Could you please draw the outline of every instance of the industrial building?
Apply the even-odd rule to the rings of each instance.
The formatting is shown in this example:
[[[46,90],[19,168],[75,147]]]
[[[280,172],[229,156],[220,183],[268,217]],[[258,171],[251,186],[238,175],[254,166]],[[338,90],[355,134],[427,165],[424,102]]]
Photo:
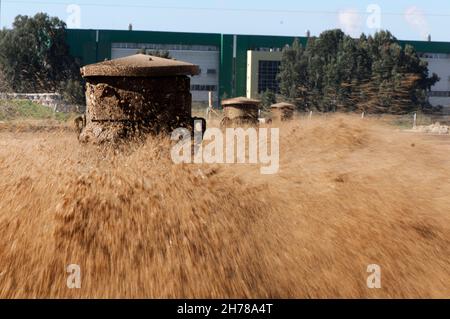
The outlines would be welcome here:
[[[267,89],[276,91],[278,87],[276,76],[281,58],[281,49],[287,45],[291,45],[295,37],[274,36],[238,35],[201,33],[104,30],[68,29],[67,38],[71,52],[84,65],[134,54],[143,49],[149,52],[153,50],[167,50],[173,58],[196,64],[200,66],[200,74],[191,78],[191,87],[193,102],[208,102],[208,92],[213,91],[216,106],[220,105],[219,100],[226,97],[245,96],[249,98],[256,98],[259,94]],[[441,105],[446,107],[450,106],[450,42],[412,41],[398,41],[402,45],[410,44],[419,52],[422,58],[428,61],[430,74],[435,73],[442,79],[432,89],[430,93],[430,103],[435,106]],[[297,37],[304,46],[308,37]]]

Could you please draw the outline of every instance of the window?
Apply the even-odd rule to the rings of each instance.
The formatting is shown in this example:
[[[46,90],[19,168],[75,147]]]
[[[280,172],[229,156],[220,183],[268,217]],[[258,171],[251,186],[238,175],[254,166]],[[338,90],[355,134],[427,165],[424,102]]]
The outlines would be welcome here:
[[[112,48],[133,49],[137,49],[160,50],[182,50],[205,51],[219,51],[219,48],[215,46],[201,45],[193,45],[171,44],[166,44],[144,43],[112,43],[111,46]]]
[[[215,75],[217,73],[216,70],[217,69],[207,69],[207,74],[210,75]]]
[[[257,47],[259,48],[255,48],[254,51],[269,52],[281,52],[282,50],[281,48],[263,47]]]
[[[217,86],[215,85],[205,85],[193,84],[195,85],[191,85],[191,90],[194,91],[215,91],[217,90]]]
[[[430,91],[432,92],[428,92],[428,96],[431,97],[450,97],[450,91]]]
[[[418,53],[419,57],[430,59],[450,59],[450,55],[449,54],[441,53]]]
[[[277,75],[279,71],[280,61],[268,61],[260,60],[259,65],[258,71],[259,69],[258,88],[258,93],[262,93],[268,89],[276,93],[279,93],[279,84],[277,80]]]

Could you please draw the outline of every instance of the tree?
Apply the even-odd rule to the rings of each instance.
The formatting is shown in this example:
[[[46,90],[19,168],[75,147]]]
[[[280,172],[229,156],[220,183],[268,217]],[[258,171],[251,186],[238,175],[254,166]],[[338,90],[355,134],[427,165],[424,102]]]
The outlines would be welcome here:
[[[307,65],[308,87],[310,93],[307,104],[315,108],[320,111],[335,111],[341,108],[342,101],[345,91],[342,84],[349,79],[345,79],[345,69],[349,66],[344,62],[349,59],[353,63],[352,59],[346,57],[344,47],[347,43],[345,34],[340,30],[330,30],[322,33],[318,38],[314,38],[308,42],[305,53],[308,63]]]
[[[363,34],[359,39],[354,39],[346,35],[340,30],[331,30],[322,33],[318,38],[310,38],[305,49],[299,46],[298,40],[294,41],[293,47],[284,49],[279,76],[281,93],[285,98],[297,101],[301,100],[303,105],[323,112],[336,111],[361,111],[377,113],[403,113],[415,110],[428,108],[427,92],[439,79],[435,74],[429,76],[427,63],[420,58],[414,48],[408,45],[404,47],[400,46],[394,36],[389,31],[381,31],[372,36],[367,37]]]
[[[440,79],[434,74],[429,78],[427,62],[420,59],[417,53],[412,46],[407,45],[403,48],[397,43],[395,38],[388,32],[384,31],[375,34],[367,40],[369,44],[368,48],[372,61],[372,69],[370,89],[371,97],[369,112],[373,112],[404,113],[426,108],[429,104],[426,92]]]
[[[67,86],[68,81],[77,81],[81,84],[81,78],[79,72],[79,63],[70,55],[68,46],[65,40],[65,34],[66,26],[64,22],[55,17],[51,17],[43,13],[39,13],[32,17],[19,15],[14,20],[12,29],[5,29],[0,32],[0,67],[10,87],[17,92],[35,92],[40,93],[56,91],[62,93]],[[83,90],[80,84],[78,90]],[[81,96],[78,91],[77,96]]]
[[[289,101],[296,104],[300,108],[305,107],[307,87],[307,62],[304,55],[304,50],[298,39],[295,39],[293,43],[292,47],[285,47],[282,52],[282,58],[280,66],[280,70],[277,76],[277,78],[280,84],[280,93]]]

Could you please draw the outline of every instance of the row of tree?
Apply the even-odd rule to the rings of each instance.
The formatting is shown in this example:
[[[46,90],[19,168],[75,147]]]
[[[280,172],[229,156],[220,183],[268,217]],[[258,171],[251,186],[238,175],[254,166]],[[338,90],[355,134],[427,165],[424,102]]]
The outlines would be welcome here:
[[[362,35],[358,40],[346,35],[340,30],[331,30],[323,33],[318,37],[309,38],[306,47],[302,46],[299,41],[295,40],[292,46],[284,48],[278,78],[280,82],[280,92],[286,99],[295,103],[299,109],[310,110],[314,109],[325,112],[334,111],[363,111],[371,113],[387,113],[400,114],[418,110],[426,110],[430,108],[427,97],[427,92],[439,79],[436,74],[429,76],[427,61],[422,60],[412,46],[407,45],[403,48],[389,31],[381,31],[372,36]]]
[[[80,63],[72,57],[65,39],[66,23],[55,17],[51,17],[43,13],[39,13],[32,17],[19,15],[14,20],[12,29],[4,29],[0,31],[0,90],[22,93],[34,93],[57,92],[61,93],[66,101],[73,103],[83,103],[84,97],[82,82],[79,71]]]

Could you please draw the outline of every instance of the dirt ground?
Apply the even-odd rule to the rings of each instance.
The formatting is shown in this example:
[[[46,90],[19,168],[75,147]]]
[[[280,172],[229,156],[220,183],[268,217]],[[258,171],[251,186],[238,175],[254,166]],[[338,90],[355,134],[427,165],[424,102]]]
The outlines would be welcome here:
[[[320,119],[298,120],[280,126],[280,172],[274,175],[261,175],[258,165],[174,165],[170,158],[170,142],[163,138],[149,138],[144,145],[133,145],[122,151],[79,145],[75,133],[65,128],[32,131],[3,128],[0,133],[0,298],[6,298],[168,298],[446,298],[450,298],[450,138],[401,132],[381,121],[349,116],[335,116]],[[82,289],[68,289],[66,267],[70,264],[81,265]],[[366,284],[369,263],[381,266],[381,289],[369,289]]]

